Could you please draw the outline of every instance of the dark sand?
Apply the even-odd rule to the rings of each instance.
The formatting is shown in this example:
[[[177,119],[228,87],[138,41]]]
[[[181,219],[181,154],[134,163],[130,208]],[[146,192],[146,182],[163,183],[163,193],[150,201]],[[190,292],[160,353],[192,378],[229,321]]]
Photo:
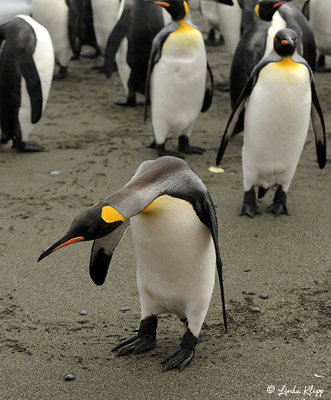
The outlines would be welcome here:
[[[327,317],[327,275],[330,270],[330,204],[331,184],[330,163],[322,171],[317,166],[313,134],[309,132],[304,150],[288,195],[291,216],[275,217],[264,212],[272,200],[273,190],[259,203],[264,213],[253,219],[238,216],[242,199],[241,134],[231,142],[224,158],[222,174],[211,173],[207,169],[214,164],[219,142],[230,112],[229,95],[216,92],[212,108],[200,117],[192,137],[192,143],[207,148],[204,156],[192,155],[185,158],[208,187],[217,208],[229,324],[228,334],[223,330],[218,280],[194,359],[184,372],[173,371],[162,373],[161,361],[179,344],[183,331],[180,322],[173,316],[162,316],[159,320],[157,347],[149,353],[116,358],[111,350],[121,339],[130,336],[139,323],[140,309],[135,277],[135,259],[130,230],[115,252],[106,282],[102,287],[95,286],[89,277],[88,266],[91,243],[78,244],[62,250],[37,264],[37,259],[42,250],[61,237],[79,212],[124,185],[143,160],[156,158],[155,151],[146,147],[152,140],[151,123],[143,124],[143,108],[125,109],[113,105],[113,101],[125,99],[117,73],[110,81],[90,68],[101,61],[83,59],[71,62],[68,79],[53,84],[46,112],[30,137],[46,147],[46,152],[35,154],[17,154],[7,146],[0,148],[1,183],[0,204],[0,259],[1,269],[0,292],[0,400],[99,400],[104,399],[261,400],[318,398],[315,394],[305,398],[304,389],[309,386],[325,391],[320,398],[328,400],[327,352],[329,321]],[[330,139],[331,115],[331,74],[316,74],[316,84]],[[223,47],[208,48],[209,60],[218,82],[229,74],[230,60]],[[282,386],[300,393],[279,396]],[[77,378],[71,382],[64,381],[64,375],[72,373]],[[275,393],[267,394],[268,385],[274,385]],[[167,148],[175,148],[177,141],[170,140]],[[251,307],[260,307],[261,313],[251,313]],[[270,296],[265,301],[259,297],[262,291]],[[119,312],[122,306],[131,307],[130,312]],[[58,177],[49,175],[54,170],[60,170]],[[87,310],[87,315],[80,315],[81,310]]]

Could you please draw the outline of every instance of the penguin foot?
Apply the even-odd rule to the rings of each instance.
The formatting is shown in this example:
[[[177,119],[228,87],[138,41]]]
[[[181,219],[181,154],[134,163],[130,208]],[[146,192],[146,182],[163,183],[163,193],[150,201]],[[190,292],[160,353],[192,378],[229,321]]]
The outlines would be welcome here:
[[[163,370],[164,372],[172,369],[177,368],[181,371],[191,362],[193,358],[195,353],[195,349],[198,339],[198,338],[194,336],[190,330],[188,329],[184,335],[182,341],[180,348],[170,355],[162,362],[163,366]]]
[[[249,191],[245,192],[244,197],[244,198],[240,213],[240,216],[246,215],[252,218],[257,214],[260,214],[260,208],[257,206],[256,201],[256,194],[254,188],[252,187]]]
[[[18,152],[40,152],[44,151],[44,147],[43,147],[37,143],[32,141],[30,142],[22,142],[22,144],[18,146],[14,145],[13,147],[17,149],[15,150]]]
[[[167,151],[165,148],[165,143],[161,144],[158,144],[154,141],[147,147],[152,148],[153,148],[157,150],[160,157],[165,156],[171,156],[179,158],[183,158],[183,157],[180,152]]]
[[[61,80],[65,78],[67,74],[67,67],[60,66],[60,68],[57,74],[54,75],[53,80]]]
[[[150,316],[141,321],[139,329],[137,335],[136,335],[125,340],[111,350],[116,353],[116,356],[122,356],[130,353],[134,353],[136,354],[148,351],[154,348],[156,343],[157,316]]]
[[[198,147],[189,145],[189,138],[186,136],[183,135],[179,137],[178,148],[179,151],[186,154],[204,154],[202,153],[206,150],[205,149]]]
[[[219,82],[215,84],[215,89],[218,91],[225,92],[229,92],[230,90],[230,81],[228,80],[224,80],[226,81]]]
[[[274,215],[279,216],[282,214],[289,215],[289,213],[286,201],[287,195],[286,197],[286,192],[284,192],[281,185],[279,185],[275,193],[274,199],[272,204],[267,208],[267,212],[274,213]]]

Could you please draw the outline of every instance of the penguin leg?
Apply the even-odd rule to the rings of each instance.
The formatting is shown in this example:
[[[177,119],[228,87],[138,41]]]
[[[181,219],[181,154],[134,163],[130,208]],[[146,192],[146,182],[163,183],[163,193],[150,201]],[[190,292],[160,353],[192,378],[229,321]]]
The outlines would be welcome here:
[[[58,72],[58,73],[54,75],[53,80],[61,80],[65,78],[67,74],[67,67],[61,66],[61,64]]]
[[[316,72],[321,72],[319,73],[326,72],[331,72],[331,68],[326,68],[325,63],[325,55],[321,54],[318,59],[318,60],[316,68]]]
[[[260,210],[256,203],[256,195],[253,185],[252,188],[244,193],[244,197],[240,213],[240,216],[245,215],[250,216],[248,217],[253,218],[256,214],[260,214]]]
[[[127,101],[125,102],[115,102],[116,105],[127,107],[135,107],[137,104],[136,98],[136,94],[133,83],[132,82],[131,75],[128,82],[128,90]]]
[[[188,328],[183,336],[181,344],[179,348],[165,359],[162,363],[164,372],[172,369],[177,368],[181,371],[191,362],[194,356],[195,352],[195,348],[198,341],[198,338],[191,332],[189,328]]]
[[[156,343],[157,316],[153,315],[148,317],[147,317],[141,321],[139,329],[137,335],[136,335],[125,340],[111,350],[116,353],[116,356],[122,356],[131,353],[139,353],[148,351],[154,348]]]
[[[268,207],[267,212],[271,212],[278,216],[282,214],[290,215],[289,214],[289,213],[286,200],[287,198],[286,192],[283,191],[282,185],[279,185],[275,193],[274,200],[273,198],[273,203]]]
[[[204,154],[202,153],[206,150],[205,149],[198,147],[189,145],[189,138],[185,135],[180,135],[178,139],[178,150],[183,153],[188,154]]]

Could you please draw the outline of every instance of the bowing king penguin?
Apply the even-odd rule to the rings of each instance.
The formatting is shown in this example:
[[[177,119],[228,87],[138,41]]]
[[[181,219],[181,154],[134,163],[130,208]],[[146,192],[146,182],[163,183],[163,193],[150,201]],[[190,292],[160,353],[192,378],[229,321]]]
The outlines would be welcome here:
[[[147,0],[147,1],[165,8],[172,17],[172,22],[162,29],[156,36],[153,41],[148,67],[145,98],[145,121],[147,114],[147,103],[151,102],[151,113],[154,136],[154,141],[151,146],[157,149],[160,156],[168,154],[179,154],[166,152],[165,147],[166,140],[171,136],[178,137],[178,152],[202,154],[203,149],[190,145],[189,140],[194,126],[200,112],[208,109],[212,101],[213,91],[213,80],[211,71],[207,63],[206,51],[202,33],[191,23],[188,4],[186,0],[169,0],[161,1]]]
[[[39,261],[53,252],[65,246],[82,241],[94,240],[90,261],[90,276],[97,285],[103,285],[114,250],[130,223],[137,261],[137,282],[141,308],[141,320],[138,333],[122,342],[113,349],[117,356],[148,351],[155,347],[156,340],[157,316],[162,313],[175,313],[185,325],[185,332],[179,348],[164,361],[164,371],[176,368],[181,370],[187,366],[193,358],[200,330],[208,309],[213,290],[216,264],[220,282],[224,324],[226,329],[226,321],[222,275],[222,266],[218,243],[218,233],[216,213],[210,196],[204,184],[183,159],[168,156],[144,162],[140,165],[133,177],[125,186],[102,201],[84,211],[74,219],[68,232],[59,240],[40,255]]]
[[[274,49],[256,65],[232,112],[226,127],[217,156],[217,166],[221,161],[225,150],[241,111],[245,109],[244,126],[244,142],[242,150],[243,183],[244,187],[244,198],[240,214],[252,217],[260,212],[256,202],[256,196],[254,186],[259,186],[258,194],[261,199],[267,190],[273,186],[277,187],[273,202],[267,210],[277,215],[288,214],[286,198],[293,177],[305,142],[311,116],[319,168],[324,168],[326,161],[326,141],[324,120],[316,91],[312,72],[307,62],[296,52],[296,32],[290,29],[280,29],[274,37]]]

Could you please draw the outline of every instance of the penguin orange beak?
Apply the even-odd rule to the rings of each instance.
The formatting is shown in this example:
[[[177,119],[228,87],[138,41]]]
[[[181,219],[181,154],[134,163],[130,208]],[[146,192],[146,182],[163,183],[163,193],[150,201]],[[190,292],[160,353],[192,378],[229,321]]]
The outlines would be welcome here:
[[[286,1],[281,1],[279,2],[274,4],[273,7],[273,8],[277,8],[286,3]]]
[[[38,262],[52,253],[62,248],[67,246],[84,240],[84,237],[80,236],[80,237],[69,238],[66,234],[65,236],[52,245],[47,249],[42,252],[38,259]]]
[[[148,2],[164,7],[170,7],[170,4],[166,2],[160,1],[148,1]]]
[[[285,39],[281,41],[281,44],[286,45],[287,44],[291,44],[287,41],[289,40],[285,40]]]

